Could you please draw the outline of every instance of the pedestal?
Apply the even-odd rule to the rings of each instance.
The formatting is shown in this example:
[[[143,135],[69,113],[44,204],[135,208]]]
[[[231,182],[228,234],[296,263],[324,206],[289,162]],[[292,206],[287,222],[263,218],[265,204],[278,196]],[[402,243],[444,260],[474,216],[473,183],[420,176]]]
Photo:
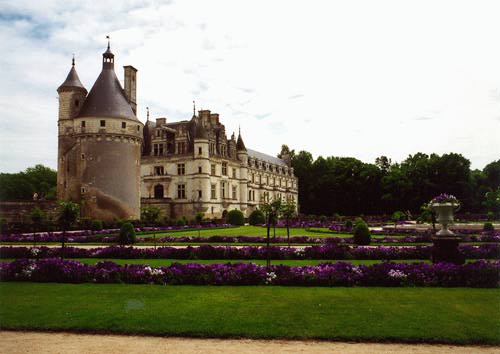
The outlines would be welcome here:
[[[455,264],[460,265],[465,263],[465,257],[459,252],[458,248],[460,241],[460,237],[450,236],[438,236],[433,238],[433,246],[431,255],[431,259],[432,263],[445,262],[450,262]]]

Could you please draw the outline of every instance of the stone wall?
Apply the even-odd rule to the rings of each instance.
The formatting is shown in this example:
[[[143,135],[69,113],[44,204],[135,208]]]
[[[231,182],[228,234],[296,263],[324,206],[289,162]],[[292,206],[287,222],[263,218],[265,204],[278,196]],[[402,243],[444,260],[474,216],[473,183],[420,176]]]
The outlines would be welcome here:
[[[44,211],[47,215],[49,217],[55,218],[57,214],[57,202],[54,200],[48,200],[44,201],[0,201],[0,218],[5,218],[9,222],[29,222],[29,215],[32,210],[36,207],[38,207]]]

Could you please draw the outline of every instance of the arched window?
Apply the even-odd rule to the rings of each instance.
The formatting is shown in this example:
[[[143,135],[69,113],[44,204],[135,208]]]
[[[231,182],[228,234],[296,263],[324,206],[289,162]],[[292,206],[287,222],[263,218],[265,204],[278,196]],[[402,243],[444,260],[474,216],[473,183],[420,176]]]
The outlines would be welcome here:
[[[156,199],[160,199],[164,198],[164,189],[162,185],[159,184],[154,187],[154,198]]]

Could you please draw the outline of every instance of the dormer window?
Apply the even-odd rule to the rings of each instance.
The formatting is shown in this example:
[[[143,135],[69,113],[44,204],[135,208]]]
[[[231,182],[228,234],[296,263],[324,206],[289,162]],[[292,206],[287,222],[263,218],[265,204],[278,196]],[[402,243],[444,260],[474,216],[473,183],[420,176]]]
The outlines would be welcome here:
[[[85,128],[86,124],[86,121],[81,121],[81,127],[84,128]]]
[[[126,128],[126,122],[122,122],[121,125],[123,130],[124,129]]]
[[[100,127],[105,127],[106,125],[106,121],[104,120],[100,120]]]

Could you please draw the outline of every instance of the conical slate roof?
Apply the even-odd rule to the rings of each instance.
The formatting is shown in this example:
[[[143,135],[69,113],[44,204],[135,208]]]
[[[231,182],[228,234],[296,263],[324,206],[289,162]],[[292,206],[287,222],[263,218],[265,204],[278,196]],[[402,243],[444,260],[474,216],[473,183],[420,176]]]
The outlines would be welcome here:
[[[63,89],[74,88],[78,88],[82,89],[86,91],[85,87],[83,85],[80,80],[75,68],[74,61],[71,69],[68,74],[66,80],[58,87],[57,91],[59,92]]]
[[[241,136],[241,133],[239,133],[236,145],[237,151],[245,151],[247,150],[244,144],[243,140]]]
[[[138,121],[127,99],[124,91],[114,71],[114,56],[111,52],[108,44],[108,49],[103,55],[103,68],[100,74],[89,93],[78,116],[79,117],[107,117],[128,119]]]

